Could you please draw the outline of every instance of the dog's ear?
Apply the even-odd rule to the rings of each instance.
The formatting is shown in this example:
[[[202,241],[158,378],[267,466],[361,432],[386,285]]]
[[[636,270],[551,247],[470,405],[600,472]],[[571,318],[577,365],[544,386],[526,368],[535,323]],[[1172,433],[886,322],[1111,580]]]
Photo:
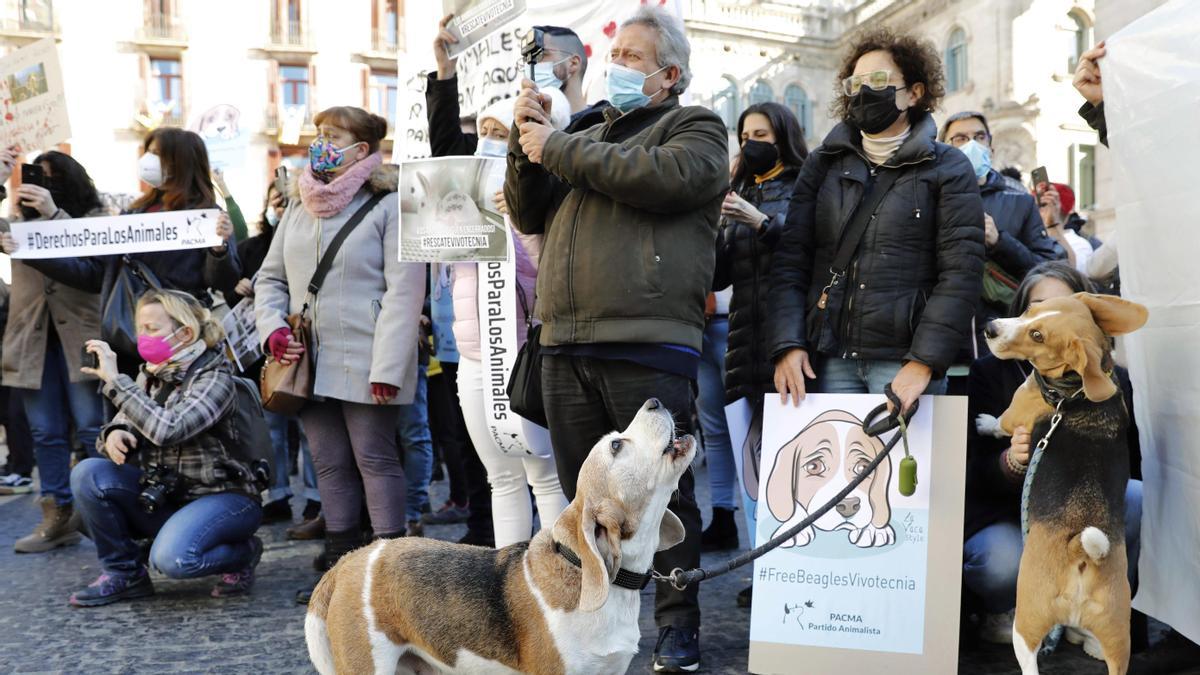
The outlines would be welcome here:
[[[683,541],[685,537],[685,529],[680,519],[671,510],[665,510],[659,526],[659,541],[656,551],[663,551],[671,548]]]
[[[1148,311],[1146,307],[1140,304],[1114,296],[1085,293],[1078,293],[1073,296],[1084,303],[1090,310],[1094,320],[1104,333],[1110,336],[1118,336],[1130,333],[1142,327],[1148,321]]]
[[[882,528],[890,523],[891,518],[890,505],[888,497],[888,488],[890,483],[891,465],[890,455],[878,464],[873,474],[869,491],[869,501],[872,511],[871,525],[877,528]],[[876,451],[876,456],[883,451],[882,442],[875,438],[871,438],[872,446]]]
[[[577,552],[582,564],[582,577],[579,604],[580,611],[594,612],[604,605],[608,597],[610,585],[620,566],[621,555],[620,544],[621,535],[620,510],[609,499],[598,505],[592,505],[585,502],[580,512],[577,536]]]
[[[794,473],[797,456],[801,450],[800,436],[783,447],[778,453],[776,461],[767,480],[767,489],[766,493],[767,505],[772,515],[781,522],[787,522],[795,512],[795,477]]]
[[[1091,401],[1096,402],[1108,400],[1117,393],[1117,388],[1109,376],[1105,374],[1102,368],[1103,356],[1103,350],[1094,340],[1086,337],[1077,337],[1072,339],[1067,348],[1064,357],[1070,369],[1081,375],[1085,396]]]

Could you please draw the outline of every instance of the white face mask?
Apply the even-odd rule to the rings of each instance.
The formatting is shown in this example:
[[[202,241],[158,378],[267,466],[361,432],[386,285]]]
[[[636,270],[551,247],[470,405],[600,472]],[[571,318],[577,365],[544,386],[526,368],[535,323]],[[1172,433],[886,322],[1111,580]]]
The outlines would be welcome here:
[[[271,228],[277,226],[281,218],[273,207],[268,207],[265,218],[267,223]]]
[[[479,140],[475,155],[481,157],[492,157],[503,158],[507,157],[508,141],[486,137]]]
[[[161,187],[165,181],[160,158],[155,153],[147,152],[140,157],[138,165],[139,179],[155,188]]]

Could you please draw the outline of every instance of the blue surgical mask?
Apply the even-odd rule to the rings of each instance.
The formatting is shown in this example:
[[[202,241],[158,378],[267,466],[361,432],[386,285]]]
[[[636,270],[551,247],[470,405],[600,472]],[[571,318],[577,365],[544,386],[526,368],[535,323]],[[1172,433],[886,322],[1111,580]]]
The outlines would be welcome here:
[[[984,179],[988,174],[991,168],[991,151],[985,146],[974,140],[971,140],[959,148],[967,157],[970,161],[974,169],[976,178],[980,180]]]
[[[542,62],[534,65],[533,79],[539,89],[561,89],[564,83],[562,80],[555,75],[554,70],[556,66],[568,60],[569,58],[555,62]]]
[[[481,157],[489,157],[504,158],[507,156],[508,142],[504,140],[484,137],[479,139],[475,155]]]
[[[607,84],[610,102],[623,113],[646,106],[652,98],[643,91],[646,79],[664,70],[670,66],[666,66],[648,75],[636,70],[615,63],[608,66],[607,79]]]

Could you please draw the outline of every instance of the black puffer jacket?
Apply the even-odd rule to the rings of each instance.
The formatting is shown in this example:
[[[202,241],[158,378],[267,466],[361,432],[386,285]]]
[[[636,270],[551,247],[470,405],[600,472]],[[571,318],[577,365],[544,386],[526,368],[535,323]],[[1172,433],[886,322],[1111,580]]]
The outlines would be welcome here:
[[[832,290],[826,311],[815,306],[830,277],[829,270],[842,232],[872,178],[872,168],[862,152],[860,131],[846,123],[838,124],[803,167],[789,206],[785,233],[772,263],[768,326],[772,360],[795,348],[850,358],[916,361],[930,366],[936,379],[944,374],[971,333],[971,320],[981,293],[984,261],[984,221],[979,190],[971,164],[959,150],[935,140],[936,126],[930,115],[923,115],[897,153],[877,170],[901,172],[864,234],[845,280]]]
[[[784,229],[787,209],[800,168],[788,168],[776,177],[757,185],[751,184],[736,191],[769,219],[758,232],[745,223],[725,219],[717,238],[716,264],[713,290],[721,290],[732,284],[733,292],[729,307],[729,333],[725,364],[726,370],[725,388],[728,400],[774,392],[773,376],[774,370],[768,349],[766,324],[769,277],[772,256]]]

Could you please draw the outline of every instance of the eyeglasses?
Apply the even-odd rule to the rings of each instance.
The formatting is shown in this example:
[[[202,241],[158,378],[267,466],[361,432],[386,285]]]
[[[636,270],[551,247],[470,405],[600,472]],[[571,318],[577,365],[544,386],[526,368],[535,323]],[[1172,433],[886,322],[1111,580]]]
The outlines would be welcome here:
[[[949,138],[950,143],[957,148],[964,145],[972,139],[981,144],[986,144],[990,141],[987,131],[979,130],[973,136],[969,136],[963,133],[957,133]]]
[[[844,79],[842,83],[845,95],[852,96],[856,94],[863,86],[867,86],[876,91],[882,90],[889,86],[889,82],[891,78],[891,71],[885,70],[878,70],[870,72],[851,76]],[[897,87],[898,91],[907,87]]]

